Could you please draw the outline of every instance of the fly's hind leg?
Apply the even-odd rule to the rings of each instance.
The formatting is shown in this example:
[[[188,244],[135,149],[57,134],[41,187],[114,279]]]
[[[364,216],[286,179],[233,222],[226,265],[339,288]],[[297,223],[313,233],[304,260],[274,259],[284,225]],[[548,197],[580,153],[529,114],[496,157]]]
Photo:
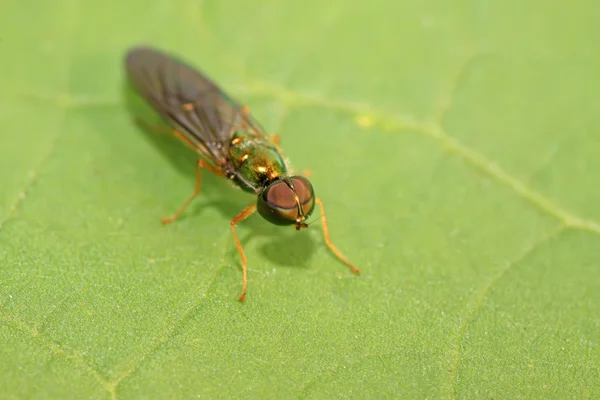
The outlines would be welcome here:
[[[145,130],[158,134],[174,134],[173,130],[169,126],[164,124],[160,125],[158,124],[154,125],[149,123],[142,119],[138,117],[133,117],[133,121],[139,126]]]
[[[195,150],[194,146],[181,132],[175,129],[171,129],[166,126],[155,125],[151,125],[144,121],[138,118],[134,118],[135,122],[143,128],[154,133],[161,134],[170,134],[176,137],[186,144],[190,148]]]
[[[204,168],[219,176],[222,176],[222,173],[217,168],[201,159],[197,161],[197,165],[196,180],[194,191],[186,200],[180,207],[175,214],[169,217],[164,217],[161,221],[164,225],[172,222],[176,220],[183,212],[195,197],[199,194],[201,185],[201,169]]]

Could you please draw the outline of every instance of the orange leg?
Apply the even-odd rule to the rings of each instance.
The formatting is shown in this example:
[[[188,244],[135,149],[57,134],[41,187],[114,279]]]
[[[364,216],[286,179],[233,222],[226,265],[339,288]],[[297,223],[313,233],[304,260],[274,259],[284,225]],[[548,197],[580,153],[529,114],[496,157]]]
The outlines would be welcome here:
[[[240,128],[241,130],[245,130],[249,127],[248,120],[249,116],[250,118],[250,110],[248,106],[244,105],[241,108],[242,117],[241,120]]]
[[[280,145],[281,141],[279,134],[273,134],[269,139],[271,142],[278,146]],[[308,178],[312,175],[312,171],[309,169],[305,169],[300,175],[305,177]]]
[[[142,120],[138,118],[135,118],[135,122],[143,128],[149,131],[160,134],[165,134],[163,133],[171,134],[183,141],[186,145],[192,149],[196,150],[195,146],[180,132],[178,130],[170,129],[164,126],[157,126],[151,125]]]
[[[157,133],[163,134],[166,133],[170,133],[170,130],[165,127],[156,125],[152,125],[148,123],[142,119],[137,117],[133,117],[134,122],[138,125],[142,127],[143,129]]]
[[[334,254],[343,262],[349,267],[350,267],[355,274],[360,274],[360,270],[348,261],[341,253],[332,243],[329,236],[328,227],[327,223],[324,209],[322,201],[318,198],[316,198],[316,204],[320,205],[321,211],[321,220],[323,228],[324,239],[327,245]]]
[[[194,146],[182,133],[177,130],[174,130],[173,133],[176,137],[183,141],[188,147],[196,151],[197,151],[197,147]]]
[[[220,171],[210,164],[201,159],[197,161],[197,168],[196,181],[195,188],[193,193],[182,205],[175,214],[169,217],[166,217],[161,220],[163,224],[167,224],[172,222],[176,220],[186,208],[194,198],[198,195],[200,191],[201,181],[201,168],[205,168],[217,175],[222,177],[222,173]]]
[[[306,169],[300,174],[306,178],[310,178],[311,174],[312,176],[312,171],[310,169]]]
[[[241,244],[235,229],[236,225],[246,219],[256,211],[256,205],[252,204],[243,209],[240,213],[231,220],[230,225],[236,246],[242,260],[243,274],[243,285],[242,292],[238,299],[240,302],[244,302],[245,300],[247,289],[247,260]]]

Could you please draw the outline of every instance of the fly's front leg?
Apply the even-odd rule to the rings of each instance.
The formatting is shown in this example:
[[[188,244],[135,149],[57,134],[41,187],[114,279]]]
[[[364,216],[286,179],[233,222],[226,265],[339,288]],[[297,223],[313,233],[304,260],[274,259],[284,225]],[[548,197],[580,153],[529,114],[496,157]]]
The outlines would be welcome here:
[[[316,204],[320,206],[321,210],[321,220],[323,228],[324,239],[327,245],[330,249],[337,257],[341,261],[347,265],[356,275],[360,274],[360,270],[347,260],[342,254],[332,243],[330,239],[327,222],[324,209],[323,204],[320,198],[316,198]]]
[[[236,217],[234,217],[230,223],[231,230],[233,235],[236,247],[240,255],[242,261],[243,275],[243,285],[242,292],[238,299],[240,302],[244,302],[245,300],[247,289],[247,260],[240,241],[237,234],[235,229],[236,225],[246,219],[256,211],[256,205],[252,204],[243,209]]]

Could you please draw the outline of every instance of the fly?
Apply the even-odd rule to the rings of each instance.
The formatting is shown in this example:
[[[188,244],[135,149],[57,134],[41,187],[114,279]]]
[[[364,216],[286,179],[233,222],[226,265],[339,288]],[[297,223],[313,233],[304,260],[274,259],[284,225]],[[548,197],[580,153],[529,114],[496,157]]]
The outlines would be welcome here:
[[[321,208],[321,219],[325,242],[331,251],[356,274],[360,273],[359,269],[349,262],[331,242],[322,201],[316,196],[312,185],[306,177],[292,174],[282,156],[277,135],[268,136],[265,131],[251,116],[248,108],[235,102],[207,77],[182,61],[163,52],[149,47],[138,47],[130,50],[126,56],[125,64],[128,77],[135,89],[169,124],[174,135],[199,154],[196,171],[196,181],[194,191],[173,215],[162,219],[163,224],[174,222],[199,193],[201,184],[201,170],[205,169],[219,176],[230,180],[241,189],[257,196],[257,202],[245,208],[231,220],[230,225],[236,247],[241,257],[243,277],[242,290],[238,300],[244,301],[247,293],[247,259],[235,229],[236,225],[257,211],[266,220],[276,225],[294,225],[297,230],[308,227],[306,222],[318,204]]]

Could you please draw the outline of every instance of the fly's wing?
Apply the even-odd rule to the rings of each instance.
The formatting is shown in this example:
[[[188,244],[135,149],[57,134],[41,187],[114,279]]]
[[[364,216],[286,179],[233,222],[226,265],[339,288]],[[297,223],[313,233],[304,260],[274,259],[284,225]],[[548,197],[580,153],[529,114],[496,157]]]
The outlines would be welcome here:
[[[257,136],[265,136],[262,127],[248,115],[244,113],[242,107],[230,98],[206,76],[177,59],[169,55],[148,47],[137,47],[127,53],[125,63],[128,76],[135,89],[150,103],[155,110],[173,124],[195,148],[218,165],[224,165],[227,160],[227,150],[231,137],[236,130],[244,130]]]

